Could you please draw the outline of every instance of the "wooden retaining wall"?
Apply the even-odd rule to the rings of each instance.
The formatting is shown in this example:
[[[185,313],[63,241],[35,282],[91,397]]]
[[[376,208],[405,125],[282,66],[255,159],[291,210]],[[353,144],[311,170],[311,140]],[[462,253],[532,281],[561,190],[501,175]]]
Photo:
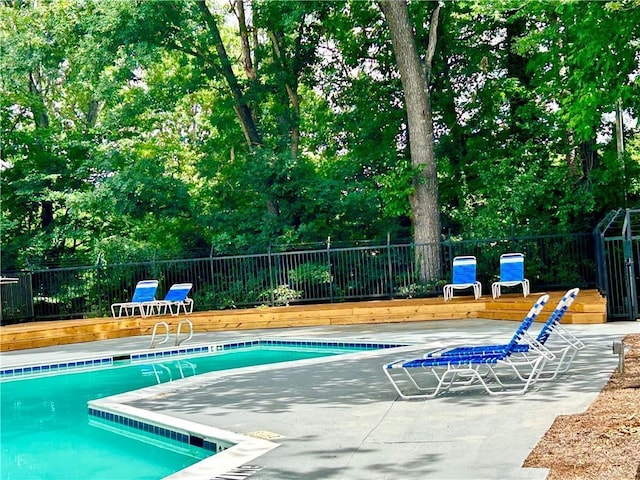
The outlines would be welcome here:
[[[541,293],[532,293],[527,299],[517,294],[507,294],[494,301],[489,295],[476,300],[471,297],[457,297],[445,303],[443,298],[388,300],[315,305],[303,305],[200,312],[196,312],[188,316],[182,315],[176,317],[166,316],[114,318],[96,318],[25,323],[0,327],[0,351],[8,351],[151,334],[154,324],[160,320],[169,323],[172,334],[176,332],[178,322],[184,318],[190,318],[196,332],[336,325],[386,323],[477,318],[521,321]],[[581,291],[561,323],[578,324],[606,323],[606,300],[595,290]],[[564,292],[550,292],[550,302],[537,321],[545,321]]]

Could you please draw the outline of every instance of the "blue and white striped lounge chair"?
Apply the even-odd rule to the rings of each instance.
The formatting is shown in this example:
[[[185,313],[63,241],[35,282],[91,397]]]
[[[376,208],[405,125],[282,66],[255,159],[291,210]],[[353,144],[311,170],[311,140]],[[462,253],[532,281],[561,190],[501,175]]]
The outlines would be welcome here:
[[[549,362],[545,362],[545,364],[541,369],[539,378],[554,379],[558,374],[567,372],[578,351],[583,349],[586,345],[560,325],[562,319],[569,308],[579,293],[580,288],[573,288],[565,293],[541,329],[533,342],[543,346],[555,356],[554,361],[550,364],[555,365],[555,369],[548,369]],[[509,346],[505,345],[489,345],[485,346],[468,346],[437,350],[427,353],[424,357],[431,357],[435,355],[439,357],[467,355],[477,353],[494,353],[503,351]],[[513,359],[519,355],[526,356],[529,352],[531,347],[530,343],[519,343],[512,348]],[[556,345],[546,344],[552,335],[557,338]]]
[[[115,303],[111,305],[111,309],[113,317],[118,317],[127,316],[134,315],[137,308],[142,316],[147,316],[149,311],[148,306],[149,302],[155,301],[155,295],[158,285],[158,280],[144,280],[137,283],[132,299],[129,302]],[[116,315],[116,309],[118,312]]]
[[[518,285],[522,285],[524,298],[528,296],[530,292],[530,287],[529,280],[524,277],[524,255],[521,253],[507,253],[500,256],[500,281],[492,283],[492,292],[494,300],[495,299],[501,296],[501,287],[513,287]]]
[[[579,288],[575,288],[566,292],[561,299],[550,317],[541,329],[536,338],[537,342],[545,346],[549,351],[555,355],[556,360],[549,362],[553,368],[548,369],[546,364],[541,371],[540,378],[551,379],[555,378],[559,374],[566,373],[569,369],[575,357],[579,351],[585,348],[584,343],[560,325],[561,321],[567,311],[579,293]]]
[[[516,345],[523,339],[527,331],[544,307],[550,296],[542,295],[535,303],[508,344],[493,351],[488,348],[486,353],[481,351],[451,356],[442,356],[433,351],[431,356],[409,360],[403,359],[384,364],[383,370],[398,394],[404,399],[431,398],[448,391],[453,387],[473,387],[480,384],[490,396],[512,393],[525,393],[537,379],[545,360],[552,360],[555,356],[542,346],[532,345],[530,355],[514,360],[510,358]],[[503,373],[498,370],[507,367],[507,372],[511,377],[515,371],[517,377],[516,381],[505,382]],[[521,366],[526,366],[524,374],[520,370]],[[406,375],[395,375],[402,372]]]
[[[179,315],[181,307],[186,315],[193,312],[193,301],[188,295],[192,287],[192,283],[182,283],[172,285],[163,300],[156,300],[149,303],[151,313],[155,310],[159,314],[166,315],[168,310],[173,316]],[[175,306],[176,311],[172,310]]]
[[[473,288],[474,296],[476,300],[481,296],[481,291],[482,287],[480,282],[476,278],[476,268],[477,262],[475,256],[458,256],[453,259],[453,263],[452,267],[453,271],[451,284],[446,284],[443,289],[444,300],[447,301],[453,298],[454,290]]]

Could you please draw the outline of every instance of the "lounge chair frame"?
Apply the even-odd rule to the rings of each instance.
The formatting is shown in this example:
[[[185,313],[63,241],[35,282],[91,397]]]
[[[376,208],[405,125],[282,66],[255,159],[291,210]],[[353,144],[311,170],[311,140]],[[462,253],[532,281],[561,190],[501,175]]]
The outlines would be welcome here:
[[[477,261],[475,256],[458,256],[453,259],[452,270],[453,268],[452,283],[444,285],[443,289],[444,301],[452,300],[455,290],[472,288],[475,300],[480,299],[482,288],[481,282],[476,280],[476,269]]]
[[[523,296],[526,297],[530,294],[530,283],[528,279],[524,278],[524,254],[520,253],[507,253],[500,256],[500,280],[496,282],[492,283],[492,295],[494,299],[501,297],[501,287],[512,287],[522,285],[523,292]]]
[[[433,352],[431,356],[411,360],[401,359],[385,364],[382,369],[398,394],[405,399],[429,399],[448,391],[453,387],[473,387],[480,385],[490,395],[525,393],[537,380],[545,361],[553,360],[556,356],[534,339],[527,337],[527,331],[547,303],[549,296],[545,294],[536,301],[510,341],[503,349],[492,351],[480,351],[462,355],[440,356]],[[530,355],[511,358],[513,348],[526,337],[530,347]],[[399,381],[400,377],[393,376],[397,372],[405,373],[402,378],[412,386],[412,392],[408,392]]]
[[[156,300],[149,302],[148,307],[151,314],[165,315],[169,312],[173,316],[179,316],[181,308],[185,315],[193,313],[193,300],[187,296],[192,287],[192,283],[181,283],[179,284],[173,284],[168,291],[163,300]]]
[[[549,380],[556,378],[559,374],[563,374],[568,372],[578,352],[585,348],[585,344],[561,325],[560,323],[564,315],[571,305],[579,293],[579,288],[575,288],[566,292],[551,316],[540,331],[537,337],[537,341],[543,344],[550,351],[555,355],[556,360],[548,362],[543,366],[540,377]],[[551,338],[552,340],[551,345],[546,342]],[[547,368],[550,363],[552,368]]]
[[[554,379],[558,374],[567,373],[577,353],[585,347],[584,343],[560,325],[562,319],[579,293],[580,288],[572,288],[565,293],[539,332],[535,339],[531,339],[528,331],[524,338],[529,343],[519,343],[514,346],[510,357],[513,361],[519,356],[526,356],[529,351],[531,342],[536,342],[554,354],[555,358],[551,365],[556,367],[548,370],[549,364],[547,360],[542,367],[539,378]],[[469,355],[479,353],[497,353],[505,350],[509,345],[490,345],[486,346],[469,346],[435,350],[426,354],[425,357],[440,356],[452,356]],[[558,345],[550,346],[547,342],[550,337],[559,339]]]
[[[123,316],[134,316],[137,308],[142,317],[148,316],[150,312],[148,303],[154,301],[155,294],[157,290],[158,284],[158,280],[142,280],[137,283],[131,301],[125,302],[115,303],[111,305],[111,310],[113,317],[120,318]],[[116,315],[116,309],[118,312]]]

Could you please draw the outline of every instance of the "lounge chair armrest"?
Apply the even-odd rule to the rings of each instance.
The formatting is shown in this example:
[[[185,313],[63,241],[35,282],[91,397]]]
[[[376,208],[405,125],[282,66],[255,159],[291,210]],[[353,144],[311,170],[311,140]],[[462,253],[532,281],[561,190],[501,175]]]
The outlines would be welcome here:
[[[392,362],[388,363],[383,366],[383,370],[384,369],[402,368],[402,365],[408,361],[407,359],[399,359]]]
[[[548,360],[551,361],[556,358],[555,354],[550,351],[549,349],[539,342],[529,334],[525,331],[523,338],[529,345],[529,349],[537,352],[543,356]]]
[[[555,324],[551,330],[556,333],[566,342],[572,347],[579,350],[585,348],[585,344],[581,341],[566,329],[559,324]]]

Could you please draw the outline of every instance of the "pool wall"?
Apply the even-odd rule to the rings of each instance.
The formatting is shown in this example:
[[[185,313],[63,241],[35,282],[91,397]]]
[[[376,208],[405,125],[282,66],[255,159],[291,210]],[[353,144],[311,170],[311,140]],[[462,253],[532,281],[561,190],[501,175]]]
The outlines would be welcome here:
[[[377,350],[404,346],[407,344],[378,343],[372,342],[323,341],[308,339],[271,339],[259,338],[250,340],[236,341],[214,344],[198,345],[139,351],[123,354],[107,356],[73,359],[62,362],[30,364],[0,368],[0,380],[11,379],[28,378],[56,373],[68,373],[93,369],[113,365],[117,361],[145,362],[162,360],[174,357],[213,354],[245,348],[266,346],[273,347],[320,348],[333,348],[353,350]]]
[[[234,341],[208,346],[211,352],[226,352],[239,349],[266,346],[282,346],[302,348],[333,347],[347,350],[344,355],[313,358],[275,364],[270,364],[211,372],[171,382],[151,386],[88,402],[89,416],[119,426],[136,429],[168,439],[180,441],[186,445],[201,446],[210,451],[213,455],[170,476],[165,480],[209,480],[219,475],[224,475],[279,446],[279,444],[267,439],[232,432],[182,419],[177,416],[162,414],[144,409],[137,408],[131,405],[137,400],[149,398],[166,398],[177,392],[201,388],[203,384],[222,383],[226,376],[268,370],[275,368],[288,368],[303,364],[316,364],[339,361],[346,356],[359,355],[381,351],[391,348],[408,348],[407,344],[392,343],[314,340],[306,339],[255,339],[251,340]],[[137,361],[148,361],[150,357],[140,358],[136,352]],[[163,354],[155,358],[165,358]]]
[[[176,392],[198,387],[198,382],[218,381],[226,375],[235,375],[243,372],[270,369],[274,366],[270,364],[206,373],[185,379],[187,383],[179,380],[143,388],[87,402],[89,423],[125,435],[129,432],[137,432],[154,443],[163,442],[184,445],[185,449],[194,447],[210,453],[208,457],[183,470],[170,475],[168,479],[209,480],[239,467],[280,445],[268,439],[239,434],[192,422],[172,416],[134,407],[129,403],[145,398],[170,396]],[[280,339],[257,338],[213,344],[173,347],[162,349],[137,351],[93,358],[68,360],[64,362],[15,366],[0,369],[0,379],[5,382],[54,374],[79,372],[129,363],[133,364],[159,361],[175,358],[200,356],[261,347],[284,347],[302,349],[327,348],[345,350],[344,355],[354,355],[407,346],[407,344],[360,341],[347,341],[303,339]],[[335,361],[336,356],[300,360],[286,363]],[[276,368],[288,368],[283,363]]]
[[[77,360],[70,360],[61,362],[41,364],[35,364],[11,367],[0,369],[0,379],[6,379],[20,377],[26,377],[39,376],[57,373],[66,373],[70,371],[77,371],[113,365],[114,357],[103,357],[99,358],[85,358]]]
[[[127,393],[93,401],[88,404],[90,417],[111,423],[115,426],[124,426],[167,439],[202,448],[211,452],[210,456],[165,478],[173,480],[187,479],[192,480],[210,480],[258,457],[279,446],[278,443],[232,432],[147,410],[137,408],[120,402],[132,398],[131,393],[138,397],[141,393],[127,392]],[[169,383],[150,387],[157,391],[158,387],[166,387]]]
[[[235,433],[172,416],[134,407],[130,404],[139,399],[170,396],[176,392],[200,387],[198,382],[218,382],[226,376],[240,374],[244,372],[271,369],[273,365],[267,364],[249,367],[206,373],[183,379],[151,386],[87,402],[89,422],[126,435],[128,431],[138,432],[156,442],[177,442],[187,447],[195,447],[210,452],[211,456],[165,478],[173,480],[209,480],[239,467],[280,445],[268,439]],[[131,364],[160,361],[173,358],[209,355],[259,347],[285,347],[301,349],[328,348],[345,350],[344,355],[314,358],[278,364],[278,368],[288,368],[285,364],[332,361],[345,355],[358,355],[364,352],[377,352],[391,348],[408,347],[406,343],[386,343],[366,341],[347,341],[303,339],[282,339],[255,338],[214,344],[173,347],[162,349],[137,351],[93,358],[68,360],[64,362],[16,366],[0,369],[0,379],[4,382],[54,374],[78,372],[116,366],[120,363]]]

